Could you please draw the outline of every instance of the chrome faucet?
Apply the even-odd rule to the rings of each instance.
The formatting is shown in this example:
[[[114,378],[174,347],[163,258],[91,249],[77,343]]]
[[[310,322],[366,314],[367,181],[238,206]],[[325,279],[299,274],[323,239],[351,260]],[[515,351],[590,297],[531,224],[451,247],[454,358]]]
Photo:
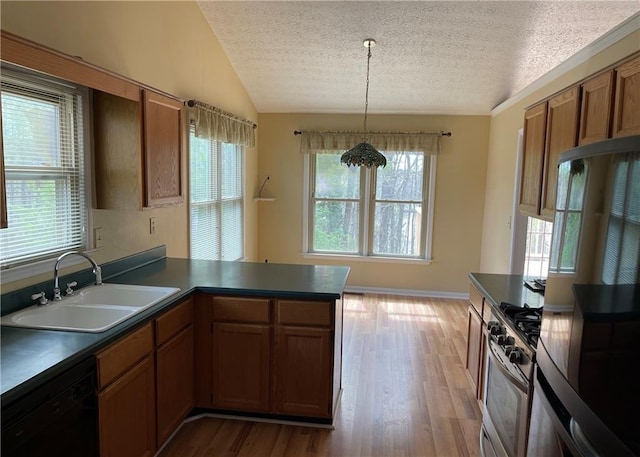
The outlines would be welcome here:
[[[65,253],[64,253],[57,258],[54,268],[54,283],[53,300],[57,301],[61,299],[59,284],[59,267],[62,260],[66,257],[70,255],[78,255],[83,257],[89,261],[92,264],[93,270],[92,270],[96,277],[95,285],[102,285],[102,274],[101,267],[88,255],[82,252],[78,251],[70,251]]]

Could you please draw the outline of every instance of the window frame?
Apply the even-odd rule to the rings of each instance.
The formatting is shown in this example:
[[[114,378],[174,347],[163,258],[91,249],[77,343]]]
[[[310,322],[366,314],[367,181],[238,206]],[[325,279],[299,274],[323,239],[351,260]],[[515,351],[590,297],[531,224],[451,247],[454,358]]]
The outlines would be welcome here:
[[[432,260],[432,247],[434,216],[437,155],[424,153],[422,182],[423,200],[422,228],[420,235],[420,256],[408,256],[373,254],[374,209],[376,201],[384,201],[375,199],[377,172],[375,168],[360,167],[360,196],[357,200],[360,204],[360,215],[358,249],[357,253],[313,251],[311,247],[314,234],[313,211],[315,198],[313,194],[315,183],[315,156],[326,152],[304,154],[303,206],[302,210],[303,216],[302,257],[307,258],[330,258],[354,261],[421,264],[430,264]],[[342,151],[336,151],[330,154],[336,155],[338,161]],[[336,200],[351,201],[351,199],[331,199]],[[399,200],[392,203],[400,203]]]
[[[75,248],[88,253],[95,252],[92,210],[94,196],[93,181],[92,116],[92,103],[91,90],[87,87],[68,82],[49,75],[37,73],[2,62],[1,69],[3,76],[7,75],[14,79],[23,81],[25,85],[33,84],[41,86],[48,86],[55,90],[60,90],[61,87],[74,92],[82,97],[82,109],[78,111],[82,119],[82,146],[79,151],[82,156],[83,164],[80,170],[82,174],[84,197],[81,207],[84,214],[84,247]],[[56,260],[62,251],[47,256],[29,261],[17,263],[2,269],[2,284],[30,278],[46,273],[52,272]],[[84,262],[82,258],[72,258],[64,265],[71,266]],[[5,164],[5,173],[8,171]],[[3,135],[7,133],[3,130]]]
[[[241,248],[242,252],[240,257],[230,261],[242,261],[246,259],[246,242],[245,238],[246,230],[246,194],[245,190],[246,170],[246,150],[245,146],[211,139],[201,139],[210,143],[209,149],[213,143],[217,149],[215,169],[217,170],[215,180],[219,195],[218,199],[208,200],[194,204],[192,197],[191,164],[191,140],[194,135],[194,130],[193,119],[190,118],[188,128],[188,144],[189,194],[188,198],[189,202],[189,231],[188,235],[189,241],[189,257],[193,259],[193,226],[192,211],[194,207],[205,206],[212,208],[219,216],[220,223],[216,231],[219,253],[219,260],[227,260],[222,258],[223,237],[222,214],[222,209],[224,205],[230,202],[236,202],[240,205],[240,209],[242,216],[242,221],[240,225]],[[240,158],[240,183],[241,195],[230,198],[225,198],[222,194],[222,178],[223,166],[222,167],[223,156],[222,151],[224,143],[230,145],[239,150]]]

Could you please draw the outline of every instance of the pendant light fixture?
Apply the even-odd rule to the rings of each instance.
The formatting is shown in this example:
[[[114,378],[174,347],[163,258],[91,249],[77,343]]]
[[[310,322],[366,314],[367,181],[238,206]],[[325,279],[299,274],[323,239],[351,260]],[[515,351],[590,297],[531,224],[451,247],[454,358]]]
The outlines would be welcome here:
[[[376,41],[370,38],[363,41],[363,45],[368,48],[367,61],[367,68],[364,117],[364,134],[363,141],[347,151],[341,157],[341,162],[349,166],[365,166],[369,168],[373,166],[377,167],[381,166],[385,167],[387,162],[386,158],[370,144],[368,143],[367,126],[368,97],[369,87],[369,80],[371,53],[371,48],[376,45]]]

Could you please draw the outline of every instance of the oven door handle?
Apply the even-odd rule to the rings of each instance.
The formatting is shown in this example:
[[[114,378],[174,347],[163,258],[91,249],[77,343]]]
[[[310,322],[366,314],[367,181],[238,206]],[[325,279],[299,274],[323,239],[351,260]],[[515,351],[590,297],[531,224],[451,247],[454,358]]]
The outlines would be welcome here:
[[[487,346],[489,350],[489,356],[493,360],[496,367],[505,377],[509,382],[525,394],[528,394],[529,390],[528,384],[522,381],[512,374],[504,365],[494,348],[495,343],[493,342],[489,333],[487,333]]]

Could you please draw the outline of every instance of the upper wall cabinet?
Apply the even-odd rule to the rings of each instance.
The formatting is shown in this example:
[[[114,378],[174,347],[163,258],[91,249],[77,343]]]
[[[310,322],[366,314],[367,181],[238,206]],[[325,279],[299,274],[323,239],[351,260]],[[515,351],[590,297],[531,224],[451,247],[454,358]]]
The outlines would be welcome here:
[[[521,184],[519,200],[519,210],[524,214],[535,216],[539,214],[540,208],[540,194],[542,186],[542,175],[544,156],[546,124],[547,116],[547,102],[543,102],[526,110],[524,118],[524,132],[523,155],[521,174]]]
[[[579,145],[583,145],[606,139],[610,137],[610,128],[613,103],[614,71],[611,70],[607,72],[589,79],[581,85],[582,98],[580,119],[579,136]]]
[[[616,137],[640,134],[640,54],[634,58],[620,65],[616,69],[616,91],[614,115],[613,130],[613,136]]]
[[[578,121],[579,105],[578,87],[574,87],[555,96],[548,101],[548,106],[546,136],[545,152],[543,168],[540,216],[547,220],[553,220],[555,207],[559,156],[563,152],[576,146]]]
[[[183,112],[181,100],[153,89],[143,84],[121,76],[73,57],[2,31],[1,53],[2,61],[51,75],[93,89],[93,127],[95,162],[96,200],[98,209],[138,209],[182,204],[184,200],[182,176],[182,146]]]
[[[525,112],[524,129],[523,165],[521,175],[521,187],[519,208],[522,213],[529,216],[552,220],[555,206],[558,158],[562,152],[576,145],[578,113],[578,87],[573,87],[548,100],[532,107]]]
[[[183,201],[181,163],[181,141],[182,121],[181,116],[183,104],[177,100],[155,92],[144,90],[144,147],[146,206],[151,207],[181,204]]]
[[[174,205],[183,203],[181,163],[181,148],[182,102],[156,92],[143,90],[143,104],[102,92],[94,91],[93,103],[95,171],[96,187],[96,201],[98,209],[139,209]]]
[[[522,214],[547,220],[553,220],[556,196],[557,168],[559,157],[562,153],[578,145],[582,145],[604,140],[613,136],[620,136],[640,134],[640,55],[636,55],[619,64],[593,76],[559,93],[528,108],[524,115],[524,135],[519,202],[519,209]]]

